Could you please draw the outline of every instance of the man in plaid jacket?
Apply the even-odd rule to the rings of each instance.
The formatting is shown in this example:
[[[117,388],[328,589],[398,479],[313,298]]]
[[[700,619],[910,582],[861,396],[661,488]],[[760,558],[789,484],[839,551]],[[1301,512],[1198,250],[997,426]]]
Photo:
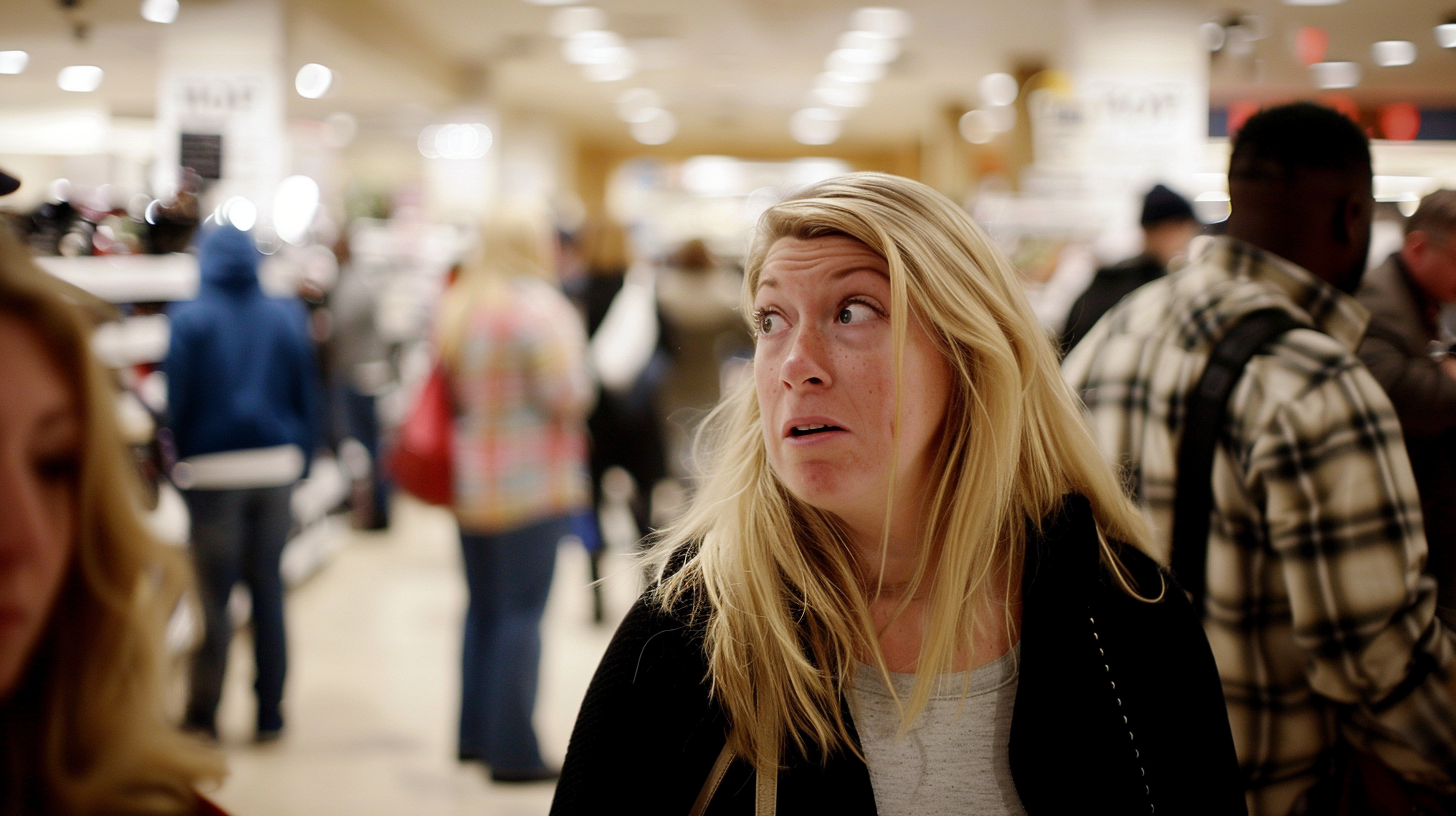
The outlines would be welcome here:
[[[1208,546],[1205,627],[1218,662],[1252,815],[1283,816],[1319,778],[1322,758],[1343,738],[1410,780],[1450,793],[1456,773],[1456,708],[1449,682],[1456,673],[1456,641],[1435,617],[1435,585],[1421,573],[1427,553],[1417,492],[1396,414],[1384,392],[1354,354],[1369,316],[1351,295],[1364,271],[1373,206],[1369,145],[1357,126],[1334,111],[1304,103],[1268,109],[1251,118],[1236,137],[1228,175],[1232,208],[1227,234],[1184,270],[1137,290],[1106,315],[1069,357],[1063,371],[1086,404],[1087,416],[1107,458],[1123,470],[1134,495],[1146,510],[1161,559],[1170,558],[1177,454],[1185,404],[1215,344],[1245,313],[1272,307],[1282,309],[1308,328],[1292,329],[1253,357],[1230,397],[1212,472],[1214,502]]]

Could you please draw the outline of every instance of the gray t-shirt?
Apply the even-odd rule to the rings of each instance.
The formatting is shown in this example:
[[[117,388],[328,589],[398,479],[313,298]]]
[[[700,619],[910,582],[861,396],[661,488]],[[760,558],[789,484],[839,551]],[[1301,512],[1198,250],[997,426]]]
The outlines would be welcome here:
[[[923,714],[903,739],[896,738],[900,723],[899,712],[877,669],[860,664],[850,696],[851,713],[866,757],[878,812],[884,816],[915,814],[997,816],[1025,816],[1011,776],[1008,747],[1016,689],[1019,645],[1006,655],[969,673],[962,672],[944,676],[935,688]],[[902,706],[908,704],[915,674],[890,674]]]

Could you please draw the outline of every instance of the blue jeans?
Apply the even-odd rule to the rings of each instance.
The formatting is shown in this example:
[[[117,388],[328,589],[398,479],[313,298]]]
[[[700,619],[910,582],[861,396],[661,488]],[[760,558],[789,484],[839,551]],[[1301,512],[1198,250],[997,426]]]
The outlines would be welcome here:
[[[261,488],[183,491],[191,517],[191,549],[204,615],[204,639],[193,660],[186,725],[213,733],[228,659],[232,629],[227,607],[232,588],[240,580],[245,581],[251,593],[258,731],[263,732],[282,729],[281,702],[287,663],[280,559],[292,522],[290,486]]]
[[[492,534],[460,532],[469,599],[464,629],[459,757],[483,761],[496,771],[528,771],[544,768],[532,722],[540,664],[540,626],[554,570],[558,541],[572,530],[570,516],[563,516]]]

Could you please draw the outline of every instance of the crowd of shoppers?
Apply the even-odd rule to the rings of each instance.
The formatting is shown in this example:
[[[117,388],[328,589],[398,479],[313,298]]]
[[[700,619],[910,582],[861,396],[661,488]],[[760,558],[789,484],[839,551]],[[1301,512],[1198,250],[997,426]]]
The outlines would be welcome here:
[[[1037,326],[1015,269],[960,207],[916,181],[866,172],[817,183],[770,207],[759,220],[741,276],[694,240],[661,265],[634,261],[627,229],[596,219],[576,238],[586,275],[563,292],[547,220],[529,209],[500,208],[485,224],[435,314],[433,340],[448,389],[451,493],[469,598],[463,628],[458,755],[503,784],[560,779],[552,813],[578,814],[625,802],[644,813],[848,812],[857,813],[1236,813],[1449,812],[1456,793],[1456,510],[1452,444],[1456,367],[1440,310],[1456,300],[1456,192],[1429,194],[1410,217],[1401,249],[1365,275],[1374,203],[1368,138],[1342,113],[1298,102],[1250,117],[1233,140],[1226,232],[1186,259],[1198,223],[1187,200],[1160,184],[1143,199],[1144,253],[1100,271],[1069,317],[1061,348]],[[376,402],[394,354],[377,332],[378,293],[341,251],[322,375],[302,302],[263,295],[254,236],[227,225],[198,235],[199,297],[172,307],[166,420],[179,459],[170,472],[191,511],[190,564],[154,542],[138,518],[135,478],[118,437],[111,380],[89,353],[88,297],[37,270],[11,235],[0,238],[0,497],[11,512],[0,532],[0,813],[215,813],[199,792],[223,773],[213,747],[237,583],[251,594],[258,742],[281,737],[287,656],[280,557],[294,525],[291,494],[322,441],[359,440],[372,464],[364,527],[389,520]],[[533,726],[544,609],[560,541],[590,519],[610,467],[629,473],[652,581],[619,628],[592,681],[561,770],[542,755]],[[170,723],[163,707],[162,624],[191,589],[204,615],[182,722]],[[692,484],[686,513],[664,527],[649,501],[669,474]],[[722,364],[751,352],[750,378],[725,379]],[[683,452],[701,432],[701,460]]]

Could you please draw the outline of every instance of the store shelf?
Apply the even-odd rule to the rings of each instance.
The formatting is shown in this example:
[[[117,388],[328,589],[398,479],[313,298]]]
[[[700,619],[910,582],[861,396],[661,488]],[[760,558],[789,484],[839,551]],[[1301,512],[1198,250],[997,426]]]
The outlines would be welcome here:
[[[42,269],[109,302],[118,303],[162,302],[194,299],[199,287],[199,271],[196,257],[178,253],[165,255],[120,255],[69,257],[42,256],[34,259]]]

